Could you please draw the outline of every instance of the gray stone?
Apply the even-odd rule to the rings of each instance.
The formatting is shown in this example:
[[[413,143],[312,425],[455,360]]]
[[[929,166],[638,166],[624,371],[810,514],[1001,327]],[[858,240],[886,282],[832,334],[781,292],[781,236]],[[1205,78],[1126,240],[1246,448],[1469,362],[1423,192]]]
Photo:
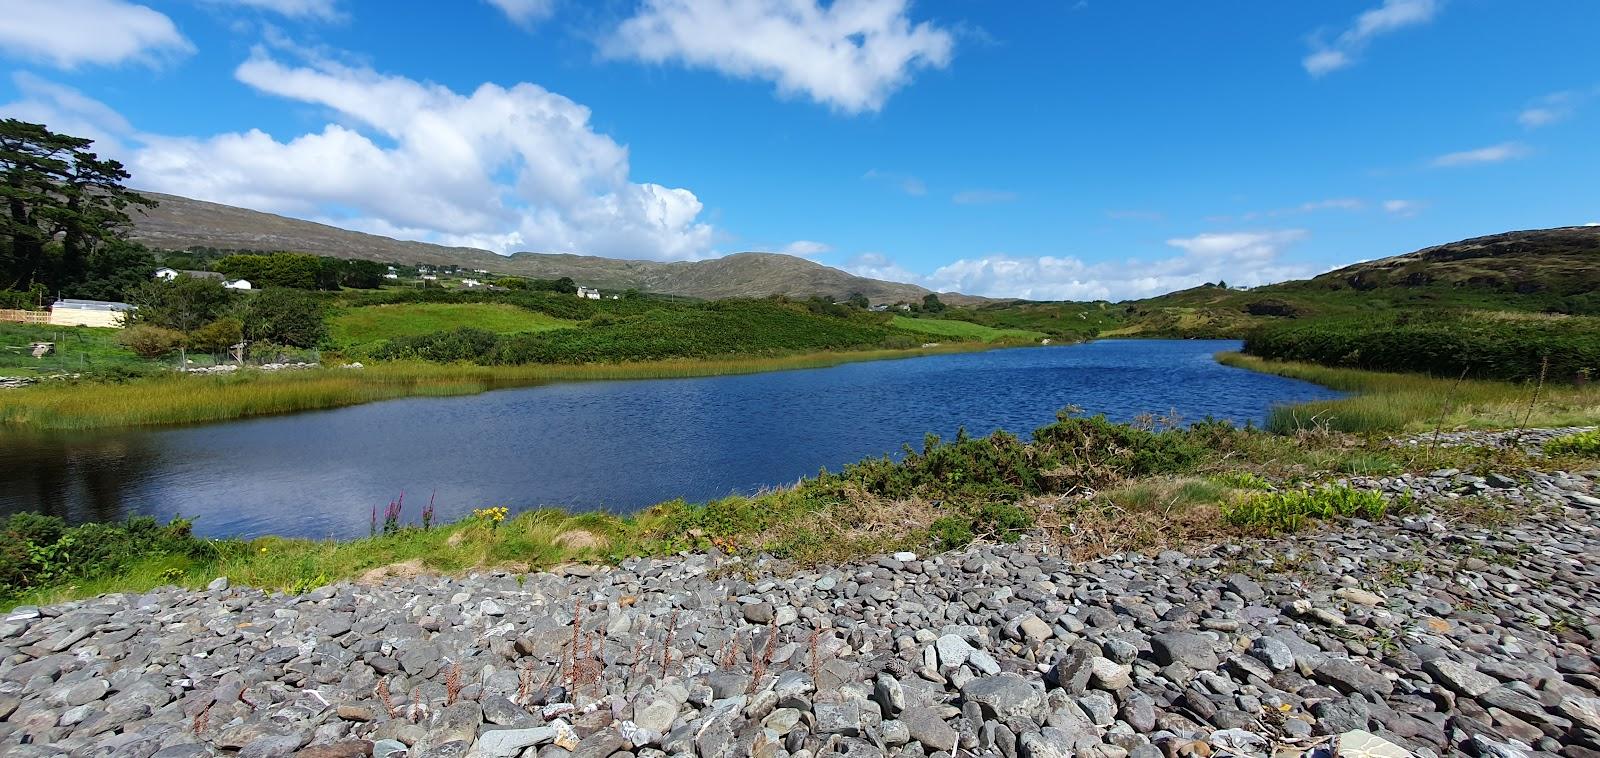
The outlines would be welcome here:
[[[1439,683],[1461,695],[1476,698],[1498,686],[1498,681],[1466,664],[1442,658],[1425,661],[1422,668]]]
[[[487,756],[495,756],[506,757],[519,755],[524,748],[550,743],[554,738],[556,730],[550,727],[534,727],[530,728],[495,729],[486,731],[479,735],[475,748]]]
[[[1293,651],[1282,641],[1273,637],[1261,636],[1252,641],[1249,651],[1250,655],[1266,664],[1269,668],[1276,672],[1286,671],[1295,667],[1295,659]]]
[[[974,649],[962,637],[952,634],[947,634],[939,637],[935,644],[938,657],[938,666],[946,668],[951,668],[963,665],[967,662]]]
[[[961,688],[962,701],[979,704],[986,717],[1004,721],[1015,718],[1032,718],[1043,707],[1045,700],[1043,690],[1032,685],[1027,679],[1013,673],[1003,673],[998,675],[975,678]]]
[[[1196,671],[1208,671],[1217,669],[1221,664],[1213,649],[1213,642],[1211,638],[1203,634],[1188,632],[1170,632],[1152,637],[1150,641],[1154,657],[1160,665],[1165,666],[1175,663],[1180,663]]]

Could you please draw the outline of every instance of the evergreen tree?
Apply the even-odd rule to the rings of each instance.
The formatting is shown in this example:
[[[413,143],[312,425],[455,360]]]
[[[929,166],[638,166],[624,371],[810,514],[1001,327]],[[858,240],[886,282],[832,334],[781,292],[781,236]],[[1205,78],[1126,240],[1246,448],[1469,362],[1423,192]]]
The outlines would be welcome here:
[[[131,221],[126,210],[132,205],[150,206],[155,203],[122,186],[129,175],[118,161],[101,158],[89,149],[92,140],[51,132],[46,126],[7,118],[0,121],[0,197],[6,205],[0,217],[0,288],[25,289],[41,282],[55,290],[83,282],[88,276],[91,258],[103,244],[119,239]],[[50,259],[58,248],[59,260]]]

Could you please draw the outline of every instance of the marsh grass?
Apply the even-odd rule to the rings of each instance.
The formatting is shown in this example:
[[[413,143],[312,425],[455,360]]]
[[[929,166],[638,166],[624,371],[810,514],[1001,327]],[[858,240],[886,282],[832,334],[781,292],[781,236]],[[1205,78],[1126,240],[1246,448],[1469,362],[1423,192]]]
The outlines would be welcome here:
[[[1220,353],[1216,359],[1225,365],[1303,380],[1353,394],[1347,398],[1276,407],[1270,412],[1266,428],[1281,433],[1320,429],[1356,433],[1423,432],[1439,427],[1504,429],[1521,426],[1544,427],[1592,425],[1600,418],[1600,385],[1543,385],[1450,378],[1329,367],[1306,363],[1272,361],[1236,353]]]
[[[853,361],[891,359],[981,349],[979,344],[959,344],[925,349],[838,351],[770,357],[744,357],[569,365],[484,366],[469,364],[438,364],[416,361],[385,362],[360,369],[333,368],[272,373],[248,370],[226,375],[170,375],[118,383],[84,382],[50,383],[6,392],[0,411],[0,429],[65,430],[210,422],[254,416],[333,408],[407,396],[452,396],[547,382],[699,377],[827,367]]]

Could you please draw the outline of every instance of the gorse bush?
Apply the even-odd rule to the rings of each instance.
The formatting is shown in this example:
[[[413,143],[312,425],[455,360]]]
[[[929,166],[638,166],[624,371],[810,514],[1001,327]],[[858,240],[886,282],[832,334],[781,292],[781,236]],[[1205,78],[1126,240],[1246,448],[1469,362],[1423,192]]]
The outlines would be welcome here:
[[[1271,359],[1387,371],[1415,372],[1446,376],[1518,381],[1538,379],[1543,372],[1550,381],[1561,382],[1600,375],[1600,319],[1591,317],[1513,316],[1480,312],[1444,312],[1423,317],[1404,315],[1383,319],[1336,319],[1284,324],[1263,328],[1245,340],[1245,353]]]
[[[1570,455],[1590,457],[1600,457],[1600,430],[1593,430],[1561,437],[1546,442],[1543,448],[1548,455]]]
[[[164,526],[151,517],[135,517],[121,523],[89,523],[69,528],[61,518],[30,513],[19,513],[9,517],[0,533],[0,596],[11,597],[35,587],[64,584],[114,573],[137,561],[160,556],[196,557],[216,552],[213,544],[193,536],[190,522],[178,518]]]
[[[1257,494],[1222,505],[1223,520],[1234,526],[1258,530],[1270,533],[1299,530],[1311,519],[1327,519],[1357,517],[1372,519],[1380,518],[1388,511],[1388,504],[1378,492],[1337,485],[1311,490],[1294,490],[1283,492]]]

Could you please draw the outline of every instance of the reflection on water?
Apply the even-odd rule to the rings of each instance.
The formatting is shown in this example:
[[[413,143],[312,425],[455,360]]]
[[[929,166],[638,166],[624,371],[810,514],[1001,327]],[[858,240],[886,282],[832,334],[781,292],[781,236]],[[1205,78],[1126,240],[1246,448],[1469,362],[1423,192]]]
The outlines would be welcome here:
[[[411,521],[431,495],[441,519],[459,518],[479,506],[504,505],[516,510],[547,505],[629,511],[679,496],[694,501],[774,486],[869,456],[894,453],[930,432],[949,436],[962,426],[975,435],[1001,428],[1024,433],[1052,420],[1057,409],[1070,404],[1120,420],[1174,410],[1189,421],[1208,416],[1259,422],[1272,404],[1337,396],[1314,385],[1217,365],[1211,354],[1239,346],[1230,341],[1103,341],[1085,345],[1018,349],[850,364],[823,369],[709,378],[557,384],[449,398],[411,398],[327,411],[180,428],[0,438],[0,513],[37,509],[76,521],[115,519],[127,514],[195,517],[197,532],[209,535],[359,536],[367,532],[372,511],[404,491]]]
[[[24,509],[61,517],[73,522],[113,520],[122,518],[125,495],[158,463],[159,457],[147,438],[125,435],[103,437],[76,435],[69,437],[0,437],[0,500],[10,506],[13,502],[24,507],[6,507],[7,512]]]

